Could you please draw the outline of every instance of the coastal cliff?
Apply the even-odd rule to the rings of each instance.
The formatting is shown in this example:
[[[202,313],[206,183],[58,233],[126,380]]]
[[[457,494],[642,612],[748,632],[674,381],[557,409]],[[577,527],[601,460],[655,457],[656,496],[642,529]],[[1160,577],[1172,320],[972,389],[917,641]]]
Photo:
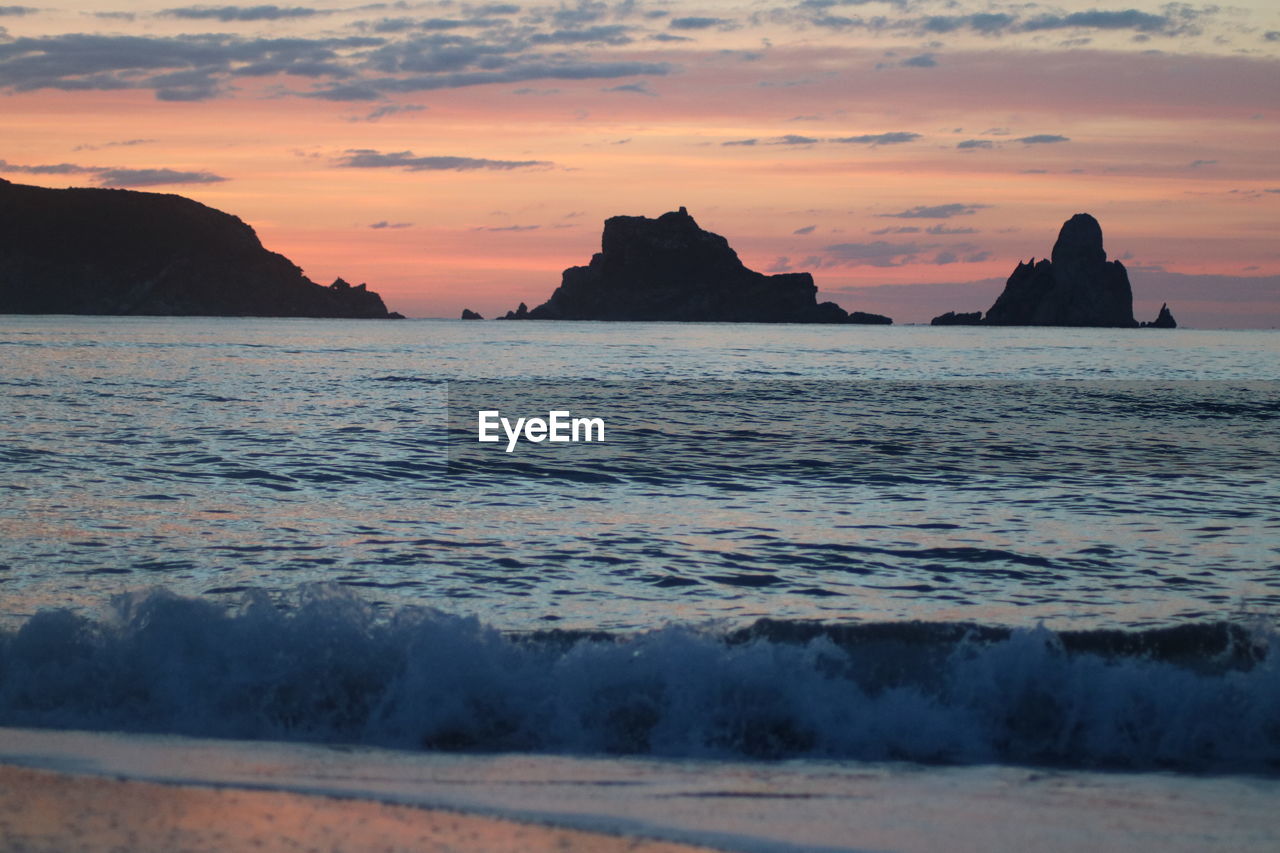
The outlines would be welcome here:
[[[1019,263],[1007,281],[1004,290],[983,318],[981,312],[963,313],[948,312],[933,319],[932,325],[1009,325],[1134,328],[1139,326],[1133,315],[1131,287],[1126,269],[1120,261],[1108,261],[1100,225],[1094,217],[1086,213],[1077,213],[1063,224],[1049,258]],[[1166,306],[1157,322],[1149,325],[1163,328],[1172,327],[1173,319]]]
[[[287,258],[264,248],[252,228],[238,218],[181,196],[124,190],[87,188],[53,189],[15,184],[0,179],[0,313],[50,313],[112,315],[270,316],[328,318],[400,318],[399,314],[388,312],[380,296],[362,284],[353,286],[339,278],[326,288],[311,281]]]
[[[534,308],[509,312],[503,319],[836,323],[891,324],[890,318],[858,312],[849,314],[833,302],[816,303],[817,289],[810,273],[763,274],[746,268],[724,237],[701,229],[684,208],[652,219],[641,216],[614,216],[605,221],[601,252],[594,255],[589,264],[564,270],[561,284],[546,302]]]

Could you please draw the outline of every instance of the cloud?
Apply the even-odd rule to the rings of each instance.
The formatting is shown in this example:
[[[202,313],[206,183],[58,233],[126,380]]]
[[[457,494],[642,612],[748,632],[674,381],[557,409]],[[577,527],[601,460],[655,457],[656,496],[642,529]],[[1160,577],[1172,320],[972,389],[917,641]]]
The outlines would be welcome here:
[[[394,229],[403,229],[412,227],[414,223],[404,222],[391,222],[384,220],[370,224],[368,227],[375,230]]]
[[[39,8],[13,5],[6,6],[0,6],[0,17],[12,16],[19,17],[38,12]]]
[[[796,134],[789,134],[769,139],[765,144],[774,145],[811,145],[819,142],[821,140],[814,138]]]
[[[715,28],[722,28],[735,26],[733,21],[716,17],[703,17],[691,16],[670,19],[668,26],[672,29],[683,30],[701,30]]]
[[[638,94],[653,97],[657,97],[658,93],[650,90],[645,82],[641,81],[636,83],[626,84],[600,89],[604,92],[612,92]]]
[[[976,204],[951,203],[931,206],[917,206],[897,213],[877,214],[881,218],[900,218],[911,219],[922,218],[945,219],[965,215],[971,215],[980,209],[990,207],[990,205]]]
[[[140,138],[118,141],[114,141],[98,144],[83,144],[73,147],[73,151],[96,150],[113,147],[131,147],[144,144],[156,143],[155,139]]]
[[[1264,40],[1271,42],[1280,41],[1280,31],[1266,31],[1263,36]]]
[[[979,233],[977,229],[965,227],[953,228],[949,228],[941,224],[928,227],[924,232],[931,235],[947,235],[970,234]]]
[[[498,160],[455,156],[416,156],[410,151],[384,153],[370,149],[349,149],[337,162],[337,166],[352,168],[398,168],[407,171],[471,171],[480,170],[509,171],[517,169],[550,167],[555,164],[545,161],[528,160],[524,161]]]
[[[1217,164],[1219,162],[1215,159],[1198,159],[1193,161],[1189,164],[1188,168],[1194,169]]]
[[[404,112],[415,112],[427,110],[427,106],[416,104],[408,104],[404,105],[394,104],[386,104],[374,109],[364,116],[356,116],[349,119],[351,121],[357,121],[376,122],[385,117]]]
[[[227,178],[204,171],[181,171],[164,168],[142,169],[112,168],[99,171],[98,182],[101,186],[112,188],[224,182]]]
[[[843,243],[826,246],[823,250],[830,255],[826,265],[865,266],[876,266],[883,267],[900,266],[915,260],[925,247],[912,243],[894,243],[886,241],[874,241],[870,243]]]
[[[1062,135],[1050,134],[1037,134],[1018,138],[1012,141],[1020,142],[1027,145],[1040,144],[1051,144],[1071,141],[1068,137]]]
[[[520,232],[537,230],[542,226],[538,225],[510,225],[508,226],[485,226],[474,228],[475,231],[498,232]]]
[[[631,43],[633,39],[628,35],[632,28],[621,25],[601,25],[582,29],[574,29],[558,30],[551,33],[537,33],[528,37],[531,44],[554,44],[567,45],[589,43],[603,43],[613,45],[623,45]]]
[[[994,148],[994,142],[990,140],[970,139],[957,143],[956,148],[962,150],[986,149],[990,149]]]
[[[726,141],[721,143],[722,146],[756,146],[759,140],[756,138],[743,139]]]
[[[918,227],[912,226],[901,226],[897,227],[891,226],[869,232],[874,236],[879,236],[889,234],[895,234],[918,233],[922,230]]]
[[[932,54],[925,53],[905,59],[900,64],[906,67],[910,67],[929,68],[937,66],[937,62]]]
[[[907,143],[921,138],[921,134],[910,132],[888,132],[890,133],[870,134],[830,139],[829,142],[848,144],[868,144],[874,146]]]
[[[103,187],[115,188],[224,182],[229,179],[206,171],[183,171],[166,168],[146,168],[140,169],[116,167],[88,166],[69,163],[30,165],[13,164],[0,159],[0,172],[40,175],[60,175],[83,174],[92,175],[94,182]]]
[[[560,30],[539,36],[472,37],[453,33],[428,33],[397,39],[369,36],[310,38],[248,38],[222,33],[162,37],[77,34],[0,41],[0,89],[20,92],[51,88],[69,91],[151,89],[159,100],[198,101],[229,94],[238,78],[286,75],[317,80],[309,90],[285,90],[286,94],[336,101],[377,100],[391,94],[552,79],[577,80],[666,75],[675,69],[667,62],[583,59],[580,52],[539,53],[539,47],[626,39],[617,29],[593,28],[575,34]]]
[[[281,7],[274,5],[260,5],[248,7],[226,6],[196,6],[173,8],[161,11],[161,15],[185,19],[210,19],[222,22],[276,20],[309,17],[327,13],[323,11],[305,7]]]
[[[810,225],[799,228],[792,232],[795,235],[808,235],[813,233],[816,228],[816,225]]]

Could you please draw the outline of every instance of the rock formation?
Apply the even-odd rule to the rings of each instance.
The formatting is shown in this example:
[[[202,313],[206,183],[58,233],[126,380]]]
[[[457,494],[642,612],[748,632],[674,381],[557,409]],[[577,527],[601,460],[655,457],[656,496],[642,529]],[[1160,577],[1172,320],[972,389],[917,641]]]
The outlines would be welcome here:
[[[588,266],[571,267],[563,272],[561,285],[546,302],[529,311],[523,305],[504,319],[846,323],[891,323],[890,318],[857,312],[851,316],[833,302],[816,303],[816,288],[810,273],[763,274],[746,268],[724,238],[700,228],[683,207],[654,219],[638,216],[615,216],[605,221],[601,252],[594,255]]]
[[[291,260],[263,248],[252,228],[236,217],[176,195],[96,188],[53,189],[14,184],[0,179],[0,313],[328,317],[333,318],[397,318],[401,315],[388,312],[381,298],[362,284],[353,286],[340,279],[327,287],[311,282]]]
[[[1096,219],[1087,213],[1075,214],[1063,225],[1049,259],[1019,264],[1006,283],[1005,290],[987,312],[985,323],[992,325],[1038,325],[1104,327],[1137,327],[1132,312],[1132,293],[1126,270],[1119,261],[1108,262],[1103,245],[1102,231]]]
[[[1142,323],[1143,328],[1151,328],[1172,329],[1177,328],[1177,323],[1165,302],[1162,306],[1155,320],[1148,323]]]
[[[483,316],[477,312],[464,308],[461,314],[461,320],[484,320]]]
[[[931,320],[931,325],[939,326],[952,325],[982,325],[982,312],[978,311],[966,313],[959,313],[950,311],[936,317]]]
[[[1073,216],[1062,227],[1049,259],[1019,263],[1007,282],[1004,290],[983,318],[980,311],[962,315],[951,311],[933,319],[932,325],[1017,325],[1133,328],[1138,326],[1132,312],[1132,292],[1125,267],[1118,261],[1107,262],[1100,225],[1092,215],[1081,213]]]

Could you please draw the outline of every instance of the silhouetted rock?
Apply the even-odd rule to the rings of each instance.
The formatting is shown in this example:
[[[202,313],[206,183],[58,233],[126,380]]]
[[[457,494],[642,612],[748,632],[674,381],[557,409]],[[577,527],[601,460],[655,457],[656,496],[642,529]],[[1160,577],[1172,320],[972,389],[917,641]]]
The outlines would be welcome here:
[[[461,314],[461,320],[482,320],[484,319],[482,315],[469,309],[464,308]]]
[[[981,311],[965,313],[959,313],[950,311],[931,319],[931,325],[937,326],[960,325],[981,325],[983,321]]]
[[[49,189],[0,181],[0,313],[327,317],[332,318],[400,318],[399,314],[388,312],[381,298],[362,284],[353,286],[339,278],[326,288],[311,281],[288,258],[263,248],[252,228],[238,218],[180,196],[111,189]]]
[[[1090,214],[1079,213],[1063,224],[1050,259],[1019,264],[1008,280],[1003,292],[986,314],[985,323],[993,325],[1041,325],[1097,327],[1137,327],[1132,311],[1132,293],[1126,270],[1119,261],[1107,262],[1100,225]]]
[[[1144,328],[1153,328],[1170,329],[1177,328],[1177,323],[1169,309],[1167,303],[1162,305],[1157,317],[1154,321],[1147,323],[1141,323]]]
[[[846,318],[843,322],[854,324],[881,325],[890,325],[893,323],[892,319],[886,316],[867,312],[856,311],[848,313]],[[827,302],[821,304],[819,307],[827,305],[834,305],[834,303]],[[842,322],[837,319],[830,322]]]
[[[560,286],[545,303],[529,311],[508,312],[507,319],[847,323],[851,322],[890,323],[889,318],[859,313],[851,316],[833,302],[816,303],[816,287],[809,273],[761,274],[745,267],[723,237],[700,228],[684,207],[654,219],[638,216],[616,216],[605,221],[601,252],[594,255],[589,265],[565,269]]]
[[[524,302],[520,302],[516,311],[508,311],[506,315],[496,318],[500,320],[518,320],[529,319],[529,310]]]

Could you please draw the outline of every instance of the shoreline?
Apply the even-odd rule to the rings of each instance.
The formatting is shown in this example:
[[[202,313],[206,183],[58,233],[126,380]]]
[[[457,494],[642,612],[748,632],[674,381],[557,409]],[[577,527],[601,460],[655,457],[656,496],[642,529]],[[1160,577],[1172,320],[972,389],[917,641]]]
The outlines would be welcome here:
[[[246,850],[264,851],[324,850],[328,851],[407,850],[440,853],[447,851],[490,851],[500,853],[548,851],[616,853],[700,853],[710,848],[519,821],[464,812],[387,803],[381,801],[272,790],[150,782],[0,764],[0,850],[60,853],[129,850],[133,853],[189,853]]]
[[[950,766],[832,761],[760,762],[537,754],[472,754],[401,751],[367,747],[0,727],[0,852],[69,853],[294,850],[530,851],[688,853],[714,850],[747,853],[861,853],[866,850],[1043,851],[1273,851],[1280,842],[1280,778],[1074,771],[994,765]]]

